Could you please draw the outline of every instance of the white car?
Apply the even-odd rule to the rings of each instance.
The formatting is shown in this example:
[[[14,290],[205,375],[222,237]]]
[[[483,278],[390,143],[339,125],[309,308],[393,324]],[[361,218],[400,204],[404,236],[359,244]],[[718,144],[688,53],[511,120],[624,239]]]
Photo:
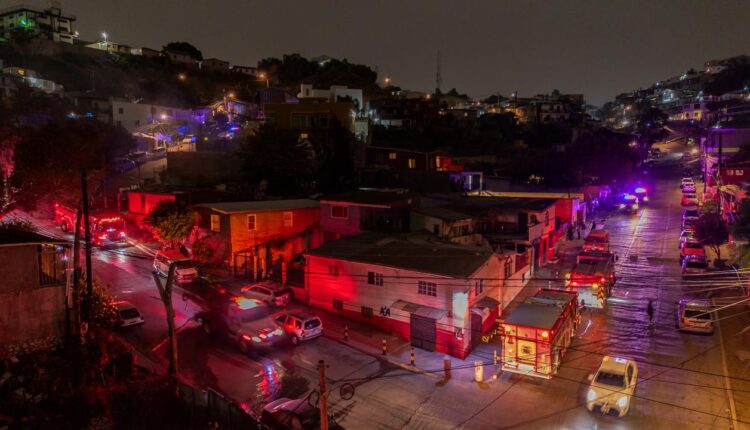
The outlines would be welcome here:
[[[683,184],[683,185],[682,189],[683,193],[695,193],[696,191],[696,186],[693,184]]]
[[[591,380],[591,384],[587,393],[586,406],[589,411],[598,410],[605,414],[616,412],[619,417],[625,416],[629,410],[635,392],[638,372],[636,363],[632,359],[605,356],[599,369]]]
[[[119,324],[120,327],[125,327],[142,324],[145,322],[144,318],[135,306],[130,303],[126,301],[119,301],[114,303],[117,308]]]
[[[321,320],[316,316],[301,312],[284,312],[279,314],[275,317],[275,321],[290,335],[291,343],[296,344],[303,340],[309,340],[323,335],[323,325]]]
[[[694,184],[694,181],[692,177],[683,177],[682,180],[682,185],[688,184]]]
[[[241,288],[241,291],[245,297],[257,299],[277,307],[284,307],[291,301],[291,289],[273,281],[263,281],[257,283],[245,286]]]

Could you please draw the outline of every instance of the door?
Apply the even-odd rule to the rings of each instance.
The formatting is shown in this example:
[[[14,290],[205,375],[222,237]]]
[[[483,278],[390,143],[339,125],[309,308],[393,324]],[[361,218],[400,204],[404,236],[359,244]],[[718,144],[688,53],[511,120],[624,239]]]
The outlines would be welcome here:
[[[412,313],[410,321],[410,335],[411,345],[429,351],[435,351],[436,341],[436,320],[418,315]]]
[[[472,348],[480,344],[482,340],[482,315],[478,314],[474,312],[471,312],[471,342]]]

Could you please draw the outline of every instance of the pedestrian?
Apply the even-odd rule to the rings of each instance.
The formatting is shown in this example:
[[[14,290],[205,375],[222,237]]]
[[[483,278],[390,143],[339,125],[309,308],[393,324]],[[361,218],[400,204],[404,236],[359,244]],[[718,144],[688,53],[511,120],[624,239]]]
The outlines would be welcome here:
[[[647,308],[647,312],[649,319],[649,327],[653,327],[653,319],[654,313],[653,300],[649,299],[648,305]]]
[[[592,220],[592,226],[591,230],[593,231],[596,230],[596,221],[594,220]]]

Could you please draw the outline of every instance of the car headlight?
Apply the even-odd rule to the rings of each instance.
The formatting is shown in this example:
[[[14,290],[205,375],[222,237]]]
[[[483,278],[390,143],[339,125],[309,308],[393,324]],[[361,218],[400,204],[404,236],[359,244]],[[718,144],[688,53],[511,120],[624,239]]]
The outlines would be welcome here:
[[[617,406],[621,407],[619,408],[624,408],[626,405],[628,401],[628,396],[626,395],[622,395],[617,401]]]
[[[644,202],[648,202],[649,200],[648,196],[644,196],[643,199]]]
[[[595,390],[591,389],[589,389],[587,395],[587,399],[589,402],[595,400],[597,396],[597,394]]]
[[[624,209],[625,208],[625,204],[620,204],[619,207],[620,209]]]

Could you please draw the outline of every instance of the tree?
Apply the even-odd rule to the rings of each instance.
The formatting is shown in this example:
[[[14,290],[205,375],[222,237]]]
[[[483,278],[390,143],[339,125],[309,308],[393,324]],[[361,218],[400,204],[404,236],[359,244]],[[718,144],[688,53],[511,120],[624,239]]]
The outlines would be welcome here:
[[[714,212],[714,213],[705,214],[700,217],[696,223],[695,228],[695,233],[696,239],[705,245],[710,247],[717,254],[717,260],[721,260],[720,246],[728,241],[729,232],[726,224],[719,214]]]
[[[310,152],[308,143],[300,142],[296,134],[288,130],[281,129],[272,125],[266,124],[260,127],[256,134],[248,137],[240,146],[236,154],[241,161],[243,178],[247,185],[254,189],[257,197],[261,197],[266,192],[275,196],[283,196],[300,195],[308,193],[314,188],[313,179],[313,174],[315,170],[315,154]]]
[[[189,55],[196,60],[200,61],[203,60],[202,52],[193,45],[187,42],[169,42],[163,49],[173,51],[184,53]]]
[[[172,247],[176,247],[179,242],[187,238],[190,234],[195,224],[195,215],[183,202],[165,200],[158,203],[149,214],[146,220],[147,224],[155,228],[160,239],[168,244]]]
[[[750,199],[744,199],[741,203],[739,214],[733,228],[733,233],[735,237],[747,239],[750,238]]]
[[[711,201],[706,201],[700,209],[700,214],[703,215],[711,213],[716,213],[718,210],[718,206],[715,202]]]

